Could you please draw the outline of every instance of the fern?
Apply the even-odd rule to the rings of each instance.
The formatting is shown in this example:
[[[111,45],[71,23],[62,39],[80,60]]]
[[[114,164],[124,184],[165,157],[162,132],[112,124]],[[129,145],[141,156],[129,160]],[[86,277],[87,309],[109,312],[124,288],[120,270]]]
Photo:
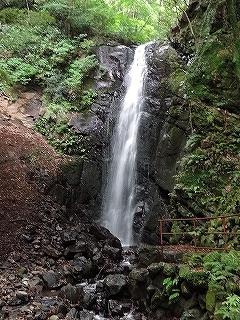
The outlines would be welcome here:
[[[215,315],[222,315],[223,317],[223,319],[234,320],[239,320],[240,318],[240,298],[239,296],[235,294],[230,294],[222,304],[220,308],[215,312]]]

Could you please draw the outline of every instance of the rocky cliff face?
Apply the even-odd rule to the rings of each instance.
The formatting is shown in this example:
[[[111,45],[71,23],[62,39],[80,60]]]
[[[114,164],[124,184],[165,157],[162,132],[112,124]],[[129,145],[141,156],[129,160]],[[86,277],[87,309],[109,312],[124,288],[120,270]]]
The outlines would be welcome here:
[[[145,100],[139,133],[138,150],[138,164],[137,198],[138,204],[133,227],[136,234],[142,232],[147,220],[149,221],[144,232],[144,241],[152,243],[159,243],[158,228],[158,217],[168,215],[166,208],[168,201],[168,193],[173,190],[174,182],[174,176],[177,171],[177,162],[184,147],[189,129],[188,122],[188,110],[179,110],[178,106],[182,104],[184,97],[173,94],[167,80],[171,73],[185,66],[175,50],[167,43],[156,42],[149,45],[147,50],[148,62],[148,72],[145,87]],[[105,163],[112,136],[112,132],[117,115],[118,103],[124,89],[122,82],[128,68],[133,58],[134,49],[123,46],[112,47],[108,46],[98,48],[96,54],[100,63],[100,68],[96,72],[93,81],[93,87],[98,93],[98,98],[92,106],[89,114],[77,114],[73,116],[70,123],[76,132],[86,136],[87,159],[82,159],[78,165],[74,164],[71,170],[72,174],[76,169],[74,180],[69,174],[69,167],[67,168],[66,175],[68,182],[74,190],[71,208],[80,212],[90,221],[95,219],[99,216],[101,209],[102,191],[106,177]]]
[[[70,206],[71,210],[85,217],[87,222],[95,220],[99,217],[101,211],[102,195],[102,186],[105,156],[111,138],[110,129],[115,119],[115,114],[113,100],[119,99],[123,77],[133,58],[134,50],[125,46],[117,46],[113,47],[104,45],[96,49],[95,53],[99,61],[99,67],[92,76],[91,83],[91,87],[98,93],[98,97],[93,104],[89,113],[74,114],[69,123],[73,130],[80,135],[84,136],[83,148],[87,150],[84,158],[77,160],[65,168],[67,182],[72,187],[72,196]]]

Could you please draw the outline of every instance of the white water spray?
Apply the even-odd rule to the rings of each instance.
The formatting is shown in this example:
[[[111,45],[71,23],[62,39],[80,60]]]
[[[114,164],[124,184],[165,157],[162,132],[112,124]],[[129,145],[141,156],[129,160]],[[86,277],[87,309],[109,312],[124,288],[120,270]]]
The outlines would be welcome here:
[[[144,81],[147,67],[145,51],[146,45],[141,45],[136,49],[133,62],[125,80],[126,82],[127,90],[120,107],[120,112],[116,126],[114,136],[112,141],[111,156],[111,161],[108,173],[106,189],[104,199],[102,220],[102,224],[112,232],[117,237],[121,240],[123,245],[129,245],[133,244],[133,235],[132,230],[135,208],[136,165],[137,145],[137,139],[143,101]]]

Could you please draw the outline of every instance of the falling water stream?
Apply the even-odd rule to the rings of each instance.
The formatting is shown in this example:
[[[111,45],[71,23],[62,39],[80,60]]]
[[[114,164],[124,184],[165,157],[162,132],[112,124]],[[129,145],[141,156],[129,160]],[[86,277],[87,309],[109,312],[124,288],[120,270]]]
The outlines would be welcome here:
[[[118,119],[116,124],[111,147],[111,162],[108,170],[107,183],[104,199],[102,220],[102,224],[121,240],[123,245],[133,245],[133,236],[132,229],[136,203],[135,202],[136,174],[137,139],[143,102],[144,84],[144,80],[147,68],[146,61],[145,45],[140,46],[136,49],[133,62],[127,75],[125,81],[127,89],[124,97],[121,103]]]

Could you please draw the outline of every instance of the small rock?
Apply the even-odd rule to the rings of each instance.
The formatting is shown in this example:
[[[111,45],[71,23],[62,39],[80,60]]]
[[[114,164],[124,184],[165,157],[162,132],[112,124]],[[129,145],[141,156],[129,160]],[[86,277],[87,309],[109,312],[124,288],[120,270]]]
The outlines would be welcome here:
[[[63,230],[59,225],[58,223],[56,226],[56,231],[62,231]]]
[[[59,295],[61,297],[63,297],[69,300],[71,303],[76,304],[78,303],[81,298],[82,293],[83,289],[81,286],[79,286],[77,287],[70,284],[67,284],[67,285],[61,288],[61,291]]]
[[[43,273],[43,279],[47,286],[50,290],[54,289],[58,289],[61,285],[61,277],[60,273],[50,270],[50,271]]]
[[[33,242],[34,239],[32,235],[28,234],[21,234],[20,237],[20,239],[26,242],[26,243],[30,243]]]
[[[97,239],[99,240],[103,240],[111,246],[117,248],[122,249],[121,243],[119,239],[112,234],[109,230],[101,226],[94,224],[93,223],[90,227],[89,232],[90,233]]]
[[[50,320],[58,320],[60,318],[56,315],[52,315],[49,319]]]
[[[78,317],[78,313],[77,309],[73,308],[67,313],[66,318],[66,319],[71,320],[77,319]]]
[[[62,255],[60,251],[57,250],[51,246],[45,246],[47,247],[43,247],[43,251],[46,252],[44,253],[50,257],[54,258],[58,258]]]
[[[25,277],[22,279],[22,283],[24,286],[28,286],[29,282],[29,279]]]
[[[24,302],[28,302],[28,293],[24,291],[17,291],[16,294],[16,298],[17,298]]]
[[[121,258],[122,251],[121,249],[112,247],[108,245],[105,245],[103,250],[103,254],[104,254],[108,256],[115,261]]]
[[[90,311],[80,311],[79,314],[79,318],[82,320],[93,320],[94,318],[94,314],[89,312]]]
[[[67,231],[63,233],[62,233],[61,237],[62,241],[64,247],[70,246],[76,243],[76,237],[77,235],[75,231]]]
[[[111,313],[111,316],[123,316],[124,314],[123,309],[122,311],[122,306],[118,301],[114,300],[109,300],[108,305],[108,307]]]
[[[0,300],[0,308],[4,307],[6,304],[6,302],[2,300]]]
[[[186,311],[185,311],[181,317],[180,320],[198,320],[200,319],[202,315],[200,311],[197,309],[191,309]]]
[[[107,278],[104,279],[106,298],[112,297],[120,293],[126,285],[126,278],[124,275],[120,274],[111,274],[105,277]]]
[[[22,300],[17,298],[18,297],[14,297],[9,303],[10,306],[18,306],[22,304],[24,302]]]

